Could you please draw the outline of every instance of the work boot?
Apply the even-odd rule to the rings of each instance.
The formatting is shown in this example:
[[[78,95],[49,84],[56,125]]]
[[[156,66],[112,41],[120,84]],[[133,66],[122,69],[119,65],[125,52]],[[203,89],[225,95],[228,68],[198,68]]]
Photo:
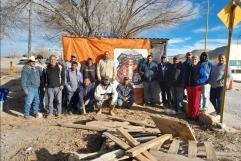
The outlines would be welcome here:
[[[98,115],[101,114],[102,114],[102,109],[99,109],[97,113]]]
[[[43,117],[42,113],[40,113],[38,112],[35,116],[35,118],[42,118]]]

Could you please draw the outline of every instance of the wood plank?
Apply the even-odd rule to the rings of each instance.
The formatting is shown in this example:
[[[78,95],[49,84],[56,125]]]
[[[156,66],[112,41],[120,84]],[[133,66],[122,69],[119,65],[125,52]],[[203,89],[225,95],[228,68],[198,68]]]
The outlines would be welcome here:
[[[112,151],[104,154],[99,157],[92,160],[90,161],[110,161],[116,158],[124,156],[125,152],[123,151],[125,150],[120,149],[113,151]]]
[[[120,117],[114,116],[107,116],[111,119],[121,121],[128,122],[132,123],[130,124],[138,125],[146,127],[150,127],[154,128],[157,126],[151,125],[143,121],[132,120],[126,119]]]
[[[169,154],[177,154],[178,152],[178,151],[180,144],[180,140],[176,139],[174,139],[170,146],[170,147],[168,151]]]
[[[90,126],[94,126],[109,127],[114,128],[126,126],[130,125],[130,123],[128,122],[124,122],[110,121],[104,121],[100,120],[102,121],[91,121],[86,123],[86,125]]]
[[[196,139],[193,131],[187,122],[179,120],[179,119],[171,117],[166,117],[168,116],[163,117],[155,115],[151,115],[151,117],[155,123],[157,128],[164,134],[171,134],[175,137],[179,137],[184,140],[195,140],[196,142]]]
[[[122,149],[127,150],[130,148],[132,147],[120,139],[115,136],[110,134],[111,133],[105,132],[102,134],[104,135],[113,141],[122,148]],[[136,155],[135,158],[140,161],[150,161],[149,159],[144,156],[140,154],[141,155]]]
[[[175,154],[164,153],[164,152],[154,150],[150,150],[150,153],[157,158],[158,158],[158,161],[204,161],[203,159],[197,158],[189,158],[181,155]]]
[[[117,129],[117,133],[118,131],[128,142],[132,147],[134,147],[140,144],[140,143],[133,138],[126,130],[120,127],[120,128]],[[157,161],[157,159],[151,155],[148,151],[144,151],[143,153],[142,151],[142,154],[152,161]]]
[[[188,157],[193,158],[195,158],[197,155],[197,143],[195,141],[189,140],[188,144],[189,142],[188,147]]]
[[[204,144],[206,148],[207,160],[210,161],[217,161],[217,157],[214,149],[212,144],[209,142],[204,142]]]
[[[102,131],[107,131],[108,129],[109,128],[105,128],[97,126],[90,126],[78,124],[68,123],[64,123],[60,124],[57,124],[62,127],[72,128],[81,129],[90,130],[104,132]]]
[[[125,150],[131,147],[126,143],[120,139],[113,135],[107,132],[104,132],[103,135],[107,137],[113,141],[123,149]]]
[[[172,135],[170,134],[167,134],[163,135],[157,138],[145,143],[139,145],[133,148],[126,151],[126,153],[128,156],[132,156],[133,157],[151,148],[155,146],[157,146],[162,143],[163,143],[168,140],[172,138]]]
[[[149,141],[153,139],[157,138],[157,136],[147,136],[143,137],[137,137],[134,139],[141,143]]]
[[[76,161],[82,159],[94,158],[95,157],[101,154],[104,154],[100,152],[89,153],[85,154],[80,154],[76,152],[72,152],[72,154],[71,152],[68,158],[68,161]]]

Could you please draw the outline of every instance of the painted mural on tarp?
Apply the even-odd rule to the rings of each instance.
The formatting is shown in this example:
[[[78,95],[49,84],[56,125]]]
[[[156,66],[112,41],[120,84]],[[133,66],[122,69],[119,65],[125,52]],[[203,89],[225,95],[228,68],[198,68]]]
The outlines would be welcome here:
[[[126,49],[116,48],[114,51],[114,57],[115,65],[117,69],[117,80],[120,84],[123,81],[124,77],[129,77],[132,81],[133,86],[134,84],[134,88],[140,88],[144,87],[142,85],[141,77],[139,73],[139,67],[140,65],[148,55],[148,50],[144,49]]]

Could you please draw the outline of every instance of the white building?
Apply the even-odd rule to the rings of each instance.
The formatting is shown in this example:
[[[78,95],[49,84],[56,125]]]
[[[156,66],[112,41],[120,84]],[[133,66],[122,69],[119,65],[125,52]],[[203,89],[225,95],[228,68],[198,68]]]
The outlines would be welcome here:
[[[229,66],[231,67],[233,75],[234,80],[236,80],[241,81],[241,44],[235,43],[237,44],[232,44],[231,47],[230,51]]]

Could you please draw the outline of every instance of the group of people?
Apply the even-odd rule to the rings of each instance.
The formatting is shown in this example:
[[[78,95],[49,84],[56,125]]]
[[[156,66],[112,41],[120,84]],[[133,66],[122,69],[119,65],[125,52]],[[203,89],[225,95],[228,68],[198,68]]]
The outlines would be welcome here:
[[[144,89],[144,105],[153,105],[159,103],[159,94],[156,89],[159,86],[161,90],[162,102],[164,105],[175,110],[174,112],[180,113],[185,110],[183,100],[186,99],[188,100],[188,106],[187,110],[188,118],[193,119],[198,119],[200,115],[200,112],[205,112],[208,107],[208,98],[215,109],[214,116],[220,117],[222,99],[222,95],[224,88],[224,81],[225,63],[226,59],[224,54],[218,55],[218,64],[212,64],[208,59],[208,54],[205,52],[201,53],[200,57],[193,55],[189,51],[186,55],[186,60],[183,62],[179,61],[177,56],[173,57],[173,63],[169,63],[165,55],[162,54],[160,64],[152,60],[152,55],[148,55],[146,62],[143,63],[140,68],[140,75],[141,73]],[[229,69],[228,74],[228,80],[232,79],[231,78],[231,72]]]
[[[25,94],[24,114],[24,118],[28,119],[31,113],[37,118],[42,116],[41,112],[45,110],[45,99],[47,99],[48,105],[47,109],[48,113],[47,117],[59,116],[62,115],[62,105],[63,95],[67,95],[67,112],[71,115],[74,111],[80,114],[88,112],[93,112],[97,107],[99,115],[102,111],[101,107],[110,107],[109,113],[113,115],[115,106],[130,108],[135,101],[134,90],[129,77],[124,77],[123,82],[118,85],[116,89],[112,84],[116,77],[116,70],[114,65],[114,61],[110,60],[110,54],[107,50],[104,54],[104,58],[100,60],[96,66],[89,57],[86,64],[80,64],[77,60],[77,56],[74,52],[71,56],[71,60],[65,63],[58,62],[57,58],[54,54],[49,57],[49,64],[45,64],[44,60],[42,55],[38,55],[36,61],[34,56],[31,56],[26,64],[23,68],[21,76],[21,84]],[[46,92],[47,94],[47,98],[45,98]]]
[[[70,114],[76,112],[80,114],[88,112],[92,112],[98,108],[97,114],[102,113],[102,107],[109,107],[109,114],[114,115],[114,106],[131,108],[135,101],[134,90],[131,78],[125,76],[122,82],[116,86],[112,85],[116,78],[116,70],[114,62],[110,58],[110,53],[106,51],[103,58],[95,65],[90,57],[85,64],[80,64],[77,60],[77,56],[75,53],[71,54],[71,60],[65,63],[60,63],[55,55],[49,56],[49,63],[45,64],[44,60],[42,55],[38,55],[36,61],[34,56],[31,56],[26,64],[23,68],[21,78],[22,87],[25,93],[24,116],[27,120],[31,113],[36,117],[42,117],[41,113],[45,108],[45,99],[48,100],[47,117],[59,116],[62,115],[62,105],[63,95],[67,95],[67,112]],[[174,109],[177,113],[184,111],[183,102],[186,90],[188,103],[188,117],[194,119],[198,118],[201,111],[207,110],[207,101],[210,100],[214,107],[217,115],[220,115],[221,102],[224,85],[225,55],[219,55],[218,63],[214,65],[208,61],[208,56],[206,52],[201,53],[200,60],[197,56],[193,56],[189,51],[186,55],[186,60],[182,63],[177,57],[173,57],[173,63],[169,63],[166,56],[162,54],[160,63],[153,61],[153,56],[150,54],[139,66],[139,73],[141,77],[144,89],[144,93],[143,106],[147,105],[152,106],[161,103],[157,87],[161,89],[162,102],[164,106]],[[208,97],[210,90],[210,99]],[[228,76],[231,77],[230,71]],[[45,97],[47,92],[47,98]]]

